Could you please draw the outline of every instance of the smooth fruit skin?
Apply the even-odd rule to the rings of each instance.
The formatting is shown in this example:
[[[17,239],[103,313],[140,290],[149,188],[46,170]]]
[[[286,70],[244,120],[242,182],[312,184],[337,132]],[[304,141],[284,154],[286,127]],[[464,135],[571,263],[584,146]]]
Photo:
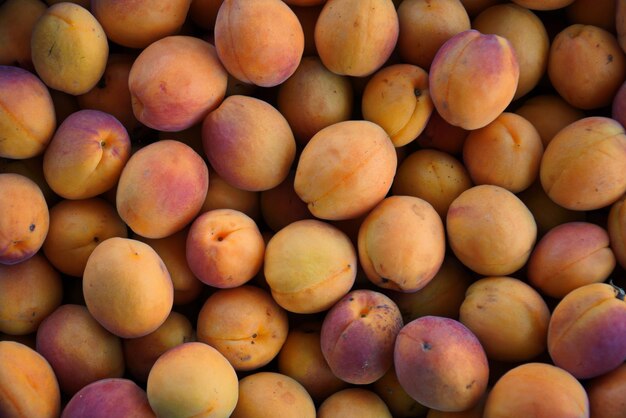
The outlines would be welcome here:
[[[615,369],[626,360],[626,304],[622,290],[606,283],[594,283],[577,288],[566,295],[553,310],[548,330],[548,352],[555,365],[566,370],[579,379],[584,379],[596,377]]]

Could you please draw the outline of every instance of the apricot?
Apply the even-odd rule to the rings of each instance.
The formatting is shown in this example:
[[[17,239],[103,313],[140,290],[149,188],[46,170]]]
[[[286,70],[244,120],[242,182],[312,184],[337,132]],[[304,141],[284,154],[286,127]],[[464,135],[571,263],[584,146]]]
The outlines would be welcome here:
[[[239,286],[249,281],[260,271],[263,261],[265,246],[262,236],[255,222],[249,217],[243,213],[232,209],[216,209],[202,214],[195,219],[190,227],[186,242],[186,256],[188,264],[193,273],[204,283],[219,288],[230,288]]]
[[[520,280],[510,277],[487,277],[482,278],[470,285],[466,292],[466,296],[460,307],[459,321],[465,325],[476,335],[490,360],[513,362],[529,361],[546,350],[547,331],[550,318],[550,310],[540,294],[531,286]]]
[[[443,261],[445,253],[445,232],[441,218],[429,203],[417,197],[409,196],[390,196],[379,203],[365,218],[360,226],[358,236],[358,251],[360,263],[368,279],[377,286],[404,292],[415,292],[422,288],[435,276]]]
[[[237,210],[244,213],[252,219],[257,221],[261,218],[260,199],[260,192],[244,190],[236,187],[230,184],[222,178],[209,166],[209,184],[207,194],[201,210],[201,213],[216,209],[230,209]],[[200,138],[200,152],[203,152],[201,142]]]
[[[28,259],[16,264],[10,265],[0,264],[0,332],[12,335],[25,335],[35,332],[43,320],[47,317],[61,304],[63,297],[63,284],[60,275],[47,260],[44,256],[38,253]]]
[[[172,281],[174,294],[173,305],[182,305],[195,301],[205,288],[204,284],[195,276],[188,264],[186,256],[186,244],[188,233],[188,227],[182,230],[164,238],[156,239],[150,239],[139,236],[135,236],[134,238],[147,244],[156,251],[164,263],[170,275]]]
[[[430,94],[436,110],[450,124],[469,130],[477,129],[486,126],[502,113],[511,102],[517,89],[519,77],[519,67],[514,48],[508,40],[498,35],[484,34],[472,29],[458,33],[444,43],[434,56],[429,75]],[[481,79],[480,83],[475,83],[474,79]]]
[[[214,30],[215,44],[218,56],[230,74],[244,82],[264,87],[271,87],[279,85],[292,75],[298,66],[304,50],[304,35],[302,27],[297,17],[285,3],[279,0],[259,0],[252,2],[241,0],[224,0],[217,14]]]
[[[230,416],[238,402],[238,382],[236,372],[224,356],[211,346],[198,342],[186,342],[170,349],[160,356],[152,368],[148,377],[146,390],[149,403],[156,415],[171,417],[226,418]]]
[[[162,260],[150,246],[142,242],[128,238],[114,237],[101,242],[92,252],[87,262],[83,276],[83,292],[86,305],[93,317],[110,332],[123,338],[133,338],[140,337],[154,331],[167,319],[173,304],[173,286],[168,272]]]
[[[466,290],[473,281],[469,271],[451,254],[446,254],[441,267],[432,279],[422,288],[418,291],[409,293],[394,292],[389,294],[390,298],[396,303],[400,310],[405,324],[419,317],[430,315],[458,319],[460,307],[465,297]]]
[[[464,165],[456,158],[448,153],[434,149],[418,149],[405,157],[398,167],[393,182],[391,190],[394,195],[414,196],[424,200],[432,206],[441,218],[445,219],[450,204],[463,192],[474,185]]]
[[[576,121],[561,130],[546,147],[540,166],[540,178],[542,186],[548,195],[554,202],[567,209],[576,210],[594,210],[610,205],[620,198],[626,192],[626,134],[623,127],[615,120],[600,116],[591,116]]]
[[[260,418],[266,415],[270,410],[273,418],[289,418],[293,417],[316,418],[316,410],[312,399],[302,385],[290,377],[274,372],[257,372],[241,379],[239,383],[239,399],[231,418]]]
[[[56,131],[45,151],[43,161],[44,176],[51,188],[59,195],[67,199],[87,199],[101,194],[116,185],[123,168],[130,157],[131,145],[130,138],[124,126],[113,116],[107,113],[95,110],[85,109],[74,113],[67,117]]]
[[[158,40],[143,49],[132,65],[128,78],[133,112],[136,118],[148,127],[162,131],[180,131],[200,122],[208,113],[219,105],[226,94],[227,80],[227,73],[219,59],[214,46],[207,42],[191,36],[173,35]]]
[[[529,283],[539,289],[543,294],[560,299],[573,290],[587,284],[602,282],[612,273],[616,264],[616,258],[609,244],[609,234],[603,227],[589,222],[567,222],[550,229],[537,243],[528,261],[527,272]]]
[[[334,375],[323,355],[321,348],[321,322],[316,322],[302,324],[296,327],[291,327],[284,343],[277,357],[277,371],[298,381],[307,391],[315,401],[320,402],[339,390],[346,388],[348,384]]]
[[[17,67],[0,65],[0,138],[0,157],[15,159],[26,159],[42,154],[50,141],[56,128],[55,108],[48,88],[39,78],[28,71]]]
[[[263,269],[264,275],[273,297],[279,305],[290,312],[301,313],[315,313],[327,310],[348,293],[355,281],[357,268],[357,255],[354,246],[346,234],[337,228],[325,222],[313,219],[294,222],[286,226],[271,237],[266,246]]]
[[[525,100],[514,112],[523,117],[531,123],[540,135],[544,148],[560,130],[585,116],[583,111],[572,106],[559,96],[554,94],[545,94],[531,97]]]
[[[626,78],[626,55],[619,45],[614,35],[608,31],[592,25],[573,24],[567,27],[557,34],[551,43],[549,55],[547,73],[554,89],[569,103],[576,108],[585,109],[594,109],[609,105],[618,89]]]
[[[355,218],[368,212],[382,200],[390,189],[397,166],[397,156],[393,143],[385,131],[375,123],[363,120],[352,120],[336,123],[324,128],[314,135],[304,148],[297,162],[294,184],[294,188],[299,197],[306,203],[311,213],[318,218],[329,220],[338,220]]]
[[[0,415],[7,418],[39,417],[44,418],[55,418],[60,415],[61,407],[61,395],[57,380],[52,368],[46,359],[35,350],[21,343],[10,341],[0,341],[0,391],[4,395],[0,397]]]
[[[371,385],[371,389],[382,399],[387,406],[393,417],[400,418],[409,418],[417,416],[422,416],[429,410],[425,406],[421,405],[408,395],[399,382],[394,367],[391,367],[383,376]]]
[[[361,101],[363,118],[379,125],[387,132],[395,147],[401,147],[415,140],[424,129],[433,109],[433,104],[428,91],[428,73],[420,67],[408,64],[395,64],[383,68],[377,71],[368,81],[363,92]]]
[[[148,1],[144,0],[129,2],[121,0],[91,0],[91,11],[101,24],[108,38],[112,41],[123,46],[142,49],[154,42],[167,36],[177,34],[184,22],[190,8],[191,0],[168,0]]]
[[[447,214],[446,225],[448,242],[453,252],[462,263],[477,273],[485,276],[508,275],[518,270],[526,263],[534,246],[537,234],[537,228],[532,214],[519,198],[509,191],[501,187],[492,185],[478,185],[467,190],[457,197],[451,204]]]
[[[262,219],[265,223],[272,231],[276,232],[291,223],[300,220],[313,218],[305,202],[301,200],[294,190],[294,183],[295,173],[292,169],[283,182],[271,189],[260,192],[260,207]]]
[[[293,75],[278,87],[277,98],[277,108],[288,122],[298,143],[304,145],[321,129],[332,124],[350,119],[353,111],[354,94],[352,85],[347,76],[338,75],[328,70],[316,56],[307,56],[302,58]]]
[[[104,328],[94,319],[85,306],[70,304],[63,304],[43,320],[37,331],[36,347],[38,352],[46,358],[52,367],[58,380],[61,391],[66,394],[71,396],[87,385],[103,378],[119,378],[123,376],[125,370],[125,366],[121,339]]]
[[[195,331],[190,321],[187,317],[180,313],[172,311],[163,323],[154,331],[141,337],[124,339],[122,341],[123,357],[126,365],[126,369],[134,379],[139,382],[146,382],[150,371],[154,364],[161,355],[170,349],[180,344],[195,341]]]
[[[330,418],[334,417],[355,418],[391,418],[392,416],[385,402],[375,393],[370,390],[358,388],[348,388],[337,392],[328,397],[320,404],[317,414],[317,418]]]
[[[148,402],[146,392],[133,381],[125,378],[103,378],[84,387],[69,399],[61,414],[61,418],[79,418],[87,416],[98,418],[121,416],[136,418],[151,418],[156,417]]]
[[[208,168],[203,159],[189,146],[174,140],[160,140],[142,148],[133,154],[124,167],[120,176],[116,193],[116,208],[123,221],[136,233],[147,238],[163,238],[181,230],[191,222],[200,211],[208,190]]]
[[[81,109],[90,109],[99,110],[108,113],[113,116],[122,123],[127,130],[131,132],[139,127],[140,125],[133,112],[130,92],[128,82],[130,71],[136,58],[135,55],[120,53],[111,53],[108,58],[104,72],[99,82],[89,91],[81,95],[77,96],[77,102]]]
[[[88,9],[70,2],[62,2],[53,5],[48,8],[33,27],[31,38],[32,61],[37,74],[48,87],[73,95],[83,94],[90,90],[98,83],[104,72],[109,52],[107,37],[100,23]]]
[[[326,0],[315,26],[314,38],[318,54],[323,64],[331,71],[337,74],[357,77],[361,77],[369,75],[380,69],[391,55],[398,39],[399,29],[398,16],[392,0]]]
[[[544,363],[529,362],[512,368],[497,380],[487,396],[483,418],[502,418],[507,417],[514,418],[532,416],[539,418],[558,417],[573,417],[580,418],[589,417],[589,405],[587,396],[583,387],[579,381],[566,371],[553,365]]]
[[[412,398],[426,407],[444,411],[463,411],[475,406],[486,391],[489,375],[489,368],[485,352],[476,336],[461,323],[453,319],[434,316],[424,316],[408,323],[401,329],[395,342],[394,355],[394,365],[400,384]]]
[[[267,102],[250,96],[234,95],[226,98],[219,107],[207,115],[202,124],[202,141],[205,153],[212,168],[228,183],[243,190],[254,191],[267,190],[280,184],[286,177],[295,158],[296,142],[288,122],[278,110]]]
[[[529,121],[515,113],[503,112],[495,120],[484,127],[470,132],[465,140],[463,148],[463,161],[474,184],[490,184],[502,187],[512,192],[517,193],[526,189],[537,179],[544,148],[538,132]],[[515,170],[510,169],[515,166]]]
[[[397,10],[399,22],[399,34],[397,42],[397,47],[399,54],[405,63],[416,65],[424,69],[429,69],[436,52],[449,38],[463,31],[471,29],[471,22],[465,7],[460,0],[445,0],[441,1],[419,0],[405,0],[399,3]]]
[[[42,192],[38,185],[27,177],[19,174],[3,173],[0,176],[0,219],[0,264],[10,265],[21,262],[31,257],[42,247],[49,228],[49,210]]]
[[[30,39],[32,30],[39,17],[46,11],[47,5],[39,0],[9,0],[0,5],[0,42],[4,46],[0,51],[0,65],[14,65],[25,69],[32,70],[33,68],[31,53]]]
[[[237,371],[247,371],[256,369],[266,365],[278,354],[287,337],[288,327],[287,312],[276,303],[268,292],[250,285],[229,289],[223,289],[214,293],[207,299],[198,315],[197,324],[197,335],[198,341],[206,343],[214,347],[224,355]]]
[[[323,321],[320,335],[322,352],[329,366],[335,375],[346,382],[354,384],[370,384],[382,377],[393,364],[393,352],[395,339],[403,325],[401,314],[396,304],[388,297],[381,293],[365,289],[357,289],[348,293],[329,310]]]
[[[585,382],[585,387],[589,400],[591,416],[595,418],[622,418],[626,417],[626,400],[623,395],[626,388],[626,362],[611,371]]]
[[[626,357],[626,304],[623,290],[606,283],[593,283],[576,288],[563,297],[553,311],[549,324],[547,340],[549,354],[555,365],[566,370],[577,378],[582,379],[597,377],[618,367]]]
[[[548,34],[541,19],[529,9],[513,3],[494,5],[484,10],[472,20],[472,28],[484,34],[495,34],[505,38],[512,44],[519,66],[519,80],[513,101],[527,94],[538,85],[547,68],[550,44]]]

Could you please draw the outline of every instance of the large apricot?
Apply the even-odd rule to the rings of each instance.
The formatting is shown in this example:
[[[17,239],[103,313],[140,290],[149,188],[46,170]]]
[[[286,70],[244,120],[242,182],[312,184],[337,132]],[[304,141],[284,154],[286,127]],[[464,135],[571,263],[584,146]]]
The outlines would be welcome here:
[[[150,371],[146,388],[149,404],[157,416],[180,418],[196,417],[201,418],[226,418],[230,416],[238,402],[238,389],[239,385],[236,372],[224,356],[211,346],[198,342],[186,342],[170,349],[160,356]]]
[[[544,294],[558,299],[562,298],[571,291],[584,285],[604,281],[613,271],[616,264],[616,258],[609,244],[609,234],[603,227],[589,222],[566,222],[551,229],[538,241],[529,258],[527,268],[527,275],[529,282]]]
[[[530,362],[515,367],[507,372],[497,380],[487,396],[483,418],[521,418],[531,416],[538,418],[570,417],[575,418],[589,418],[589,402],[583,386],[576,378],[566,371],[551,364]]]
[[[21,159],[30,158],[42,154],[52,138],[57,125],[54,104],[49,89],[38,77],[27,70],[12,66],[0,65],[0,139],[0,157],[15,159]]]
[[[0,416],[7,418],[25,418],[30,417],[53,418],[59,417],[61,410],[61,395],[57,380],[52,368],[46,359],[35,350],[21,343],[10,341],[0,341],[0,394]]]
[[[429,203],[417,197],[409,196],[390,196],[379,203],[365,218],[360,226],[358,236],[358,250],[360,263],[368,279],[377,286],[405,292],[414,292],[424,287],[435,275],[441,266],[445,253],[445,232],[441,218]]]
[[[94,197],[107,191],[117,184],[121,172],[130,157],[131,147],[131,141],[127,131],[120,121],[110,114],[97,110],[85,109],[71,114],[59,126],[45,151],[43,161],[43,169],[46,180],[55,193],[67,199],[85,199]]]
[[[468,287],[464,301],[460,307],[459,320],[476,335],[490,360],[513,362],[527,361],[543,353],[546,348],[547,333],[550,316],[550,310],[541,295],[533,288],[520,280],[510,277],[488,277],[480,279]]]
[[[569,103],[576,108],[585,109],[594,109],[610,105],[614,95],[626,78],[626,55],[619,45],[614,35],[608,31],[592,25],[573,24],[567,27],[557,34],[551,43],[549,55],[547,73],[554,89]]]
[[[486,126],[472,131],[468,134],[463,147],[463,161],[474,184],[490,184],[502,187],[514,193],[522,191],[529,187],[537,179],[544,149],[539,133],[530,122],[518,114],[507,112],[503,112],[493,121]],[[510,169],[515,166],[515,170]]]
[[[296,152],[296,142],[288,122],[278,110],[267,102],[254,97],[241,95],[233,95],[226,98],[218,108],[208,114],[202,123],[202,141],[205,153],[212,168],[225,180],[230,184],[241,189],[251,191],[261,191],[275,187],[285,179],[294,160]]]
[[[228,289],[222,289],[212,294],[204,303],[198,315],[197,324],[197,335],[198,341],[204,342],[212,346],[225,356],[237,371],[245,371],[257,369],[267,364],[276,357],[285,341],[289,330],[287,314],[285,310],[278,305],[267,291],[249,285]]]
[[[0,178],[0,231],[0,264],[16,264],[33,256],[42,246],[47,235],[49,227],[49,210],[42,192],[37,184],[23,175],[10,173],[1,173]]]
[[[73,95],[83,94],[92,89],[98,82],[104,72],[109,52],[107,37],[100,23],[89,10],[70,2],[62,2],[53,5],[48,8],[33,27],[31,38],[32,61],[36,72],[49,87]]]
[[[485,276],[510,274],[521,268],[526,262],[534,246],[537,234],[537,228],[532,214],[519,198],[509,191],[501,187],[492,185],[479,185],[466,190],[453,201],[447,213],[446,223],[448,242],[453,252],[462,263],[474,271]]]
[[[217,209],[205,212],[196,218],[191,225],[186,240],[186,258],[190,269],[203,283],[219,288],[231,288],[239,286],[251,280],[261,269],[264,257],[265,243],[258,227],[254,221],[242,212],[230,209]]]
[[[626,134],[623,127],[616,121],[610,118],[599,116],[591,116],[576,121],[559,131],[546,148],[540,164],[540,180],[545,191],[554,202],[565,208],[573,210],[594,210],[610,205],[620,198],[626,191]]]
[[[381,68],[390,56],[397,42],[399,30],[398,16],[392,0],[327,0],[316,22],[314,35],[316,48],[320,59],[329,70],[337,74],[360,77],[369,75]]]
[[[208,169],[206,163],[193,149],[179,141],[171,140],[160,140],[144,147],[131,156],[121,173],[116,192],[116,205],[119,215],[134,232],[147,238],[163,238],[181,230],[191,222],[200,211],[208,190]]]
[[[350,418],[393,418],[385,402],[375,393],[370,390],[356,387],[357,388],[349,388],[336,392],[324,400],[319,406],[317,416],[319,418],[331,418],[335,417]]]
[[[363,120],[352,120],[336,123],[324,128],[314,135],[304,148],[297,163],[294,185],[295,192],[308,206],[312,214],[320,219],[337,220],[355,218],[366,213],[382,200],[390,189],[397,166],[397,155],[393,143],[385,131],[375,123]]]
[[[71,396],[87,385],[103,378],[119,378],[123,376],[125,369],[125,365],[121,339],[104,328],[94,319],[85,306],[70,304],[64,304],[59,307],[42,322],[37,331],[36,350],[45,357],[51,365],[59,382],[60,389],[66,394]]]
[[[565,296],[553,310],[548,331],[548,352],[555,365],[566,370],[579,379],[593,378],[617,368],[626,358],[626,303],[624,299],[624,291],[606,283],[593,283],[574,289]]]
[[[382,377],[392,365],[394,345],[397,335],[403,325],[401,314],[396,304],[388,297],[378,292],[366,289],[357,289],[347,294],[331,308],[325,316],[321,330],[321,347],[323,355],[334,374],[341,379],[349,383],[358,384],[367,384],[372,383]]]
[[[83,276],[83,292],[86,305],[93,317],[110,332],[124,338],[136,338],[154,331],[167,319],[173,304],[173,286],[168,272],[162,260],[150,246],[142,242],[127,238],[113,237],[101,242],[92,252],[87,262]]]
[[[425,316],[412,321],[402,328],[395,342],[394,363],[399,382],[409,395],[424,406],[444,411],[463,411],[476,405],[486,391],[489,374],[489,368],[486,355],[479,341],[471,331],[458,321],[447,318],[432,316]]]
[[[519,68],[514,49],[508,40],[498,35],[487,35],[472,29],[459,33],[446,41],[437,52],[433,60],[429,74],[430,94],[437,112],[449,123],[470,130],[481,128],[496,119],[512,101],[517,88],[519,76]],[[476,83],[475,79],[480,79],[481,83]]]
[[[304,48],[304,35],[302,27],[296,15],[285,3],[279,0],[259,0],[252,2],[244,0],[224,0],[217,14],[214,31],[216,49],[220,59],[230,74],[241,81],[264,87],[271,87],[281,84],[294,73],[300,62]]]
[[[361,105],[363,118],[373,122],[384,128],[396,147],[403,146],[415,140],[424,129],[433,109],[433,104],[428,91],[428,73],[420,67],[408,64],[395,64],[380,69],[369,79],[362,94]]]
[[[162,131],[180,131],[200,122],[208,113],[219,105],[226,94],[227,80],[227,73],[219,59],[214,46],[199,38],[180,35],[172,35],[156,41],[143,49],[132,65],[128,80],[134,114],[138,120],[149,127]]]
[[[330,224],[314,219],[295,221],[286,226],[271,237],[266,247],[264,262],[264,275],[272,295],[279,305],[291,312],[302,313],[315,313],[327,310],[348,293],[355,281],[357,268],[357,255],[354,246],[346,234]]]

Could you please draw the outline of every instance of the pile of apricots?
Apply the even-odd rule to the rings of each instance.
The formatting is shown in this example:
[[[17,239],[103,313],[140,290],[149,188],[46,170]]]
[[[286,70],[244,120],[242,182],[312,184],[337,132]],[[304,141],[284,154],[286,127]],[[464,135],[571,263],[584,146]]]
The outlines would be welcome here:
[[[5,418],[358,418],[626,418],[626,0],[100,0],[0,0],[0,417]]]

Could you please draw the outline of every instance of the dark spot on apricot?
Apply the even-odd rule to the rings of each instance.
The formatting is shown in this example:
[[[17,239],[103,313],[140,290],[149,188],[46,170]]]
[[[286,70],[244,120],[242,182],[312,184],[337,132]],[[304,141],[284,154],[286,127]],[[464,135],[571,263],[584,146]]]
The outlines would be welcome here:
[[[430,343],[426,342],[422,342],[422,350],[425,351],[430,351],[432,349],[432,345]]]
[[[35,224],[30,224],[29,229],[32,233],[34,231],[36,227]]]
[[[100,239],[98,236],[94,236],[93,241],[97,243],[101,240]]]
[[[613,60],[613,56],[612,54],[608,54],[607,59],[607,64],[611,63]]]
[[[422,93],[420,89],[416,88],[414,90],[414,94],[416,97],[420,97]]]
[[[258,334],[256,333],[255,332],[252,336],[252,338],[257,338]]]

